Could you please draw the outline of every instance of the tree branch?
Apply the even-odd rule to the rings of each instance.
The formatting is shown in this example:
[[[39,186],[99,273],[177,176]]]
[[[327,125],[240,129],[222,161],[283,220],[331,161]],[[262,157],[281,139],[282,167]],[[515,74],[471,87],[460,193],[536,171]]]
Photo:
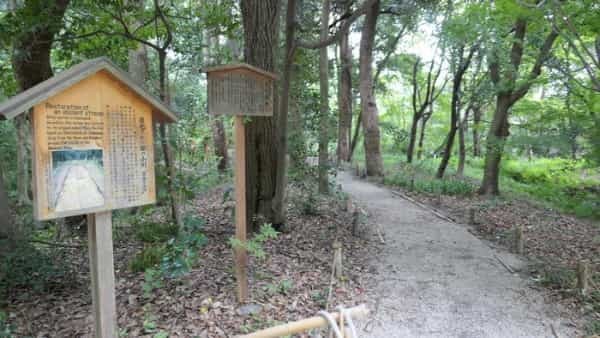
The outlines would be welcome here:
[[[296,41],[296,46],[301,48],[312,49],[318,49],[329,46],[337,41],[341,35],[341,32],[347,29],[361,16],[366,13],[369,8],[374,5],[377,0],[365,0],[363,4],[349,16],[345,19],[343,23],[340,27],[334,34],[323,40],[315,41],[304,41],[300,40]]]

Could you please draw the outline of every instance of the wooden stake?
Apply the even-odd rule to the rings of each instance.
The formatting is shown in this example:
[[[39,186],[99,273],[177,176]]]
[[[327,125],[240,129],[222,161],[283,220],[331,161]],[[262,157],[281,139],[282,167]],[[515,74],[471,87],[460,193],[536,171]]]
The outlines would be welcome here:
[[[113,258],[112,223],[112,215],[111,211],[107,211],[88,215],[88,244],[92,285],[93,310],[95,323],[95,336],[98,338],[111,338],[118,337],[116,321],[115,284]]]
[[[249,334],[237,337],[239,338],[265,338],[286,336],[307,331],[311,329],[327,327],[328,325],[327,321],[322,316],[317,316],[269,328]],[[346,310],[353,319],[360,319],[366,317],[369,312],[365,305],[363,304]],[[336,322],[339,322],[340,313],[330,313]]]
[[[581,293],[584,297],[587,293],[588,288],[589,272],[588,264],[585,262],[579,262],[577,266],[577,288]]]
[[[333,244],[334,257],[333,262],[333,266],[332,268],[334,277],[338,279],[338,280],[342,278],[342,246],[340,242],[336,240]]]
[[[473,207],[469,209],[469,224],[474,225],[476,224],[475,215],[476,217],[476,209]]]
[[[520,225],[516,225],[514,229],[514,249],[515,253],[520,255],[523,254],[524,250],[524,238],[523,227]]]
[[[246,232],[246,216],[247,212],[246,207],[246,162],[245,139],[245,128],[243,116],[234,116],[235,142],[235,189],[236,211],[235,210],[236,237],[241,243],[245,243],[247,235]],[[246,301],[248,297],[247,264],[248,259],[246,251],[242,246],[235,249],[235,270],[238,287],[238,301],[241,303]]]

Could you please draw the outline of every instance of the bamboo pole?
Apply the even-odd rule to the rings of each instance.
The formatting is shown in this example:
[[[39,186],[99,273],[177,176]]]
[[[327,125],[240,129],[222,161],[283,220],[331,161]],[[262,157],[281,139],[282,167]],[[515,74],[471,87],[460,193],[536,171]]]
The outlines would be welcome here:
[[[322,316],[316,316],[305,319],[269,328],[246,335],[238,336],[238,338],[264,338],[279,337],[304,332],[311,329],[327,327],[328,325],[327,321]],[[358,319],[366,317],[368,315],[369,311],[365,305],[361,303],[361,305],[348,309],[347,312],[353,319]],[[336,312],[331,314],[335,321],[339,322],[340,313]]]

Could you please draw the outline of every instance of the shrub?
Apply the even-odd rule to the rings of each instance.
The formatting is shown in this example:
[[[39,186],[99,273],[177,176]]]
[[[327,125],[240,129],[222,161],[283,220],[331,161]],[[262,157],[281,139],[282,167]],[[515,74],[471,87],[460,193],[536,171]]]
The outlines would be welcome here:
[[[154,267],[161,263],[163,257],[166,253],[165,246],[163,245],[152,245],[144,247],[142,251],[136,254],[129,264],[131,271],[136,272],[141,272],[145,271],[150,268]]]
[[[5,256],[0,258],[0,294],[6,294],[11,290],[18,288],[28,288],[38,292],[46,291],[58,278],[65,276],[68,272],[65,266],[59,265],[51,259],[52,255],[48,252],[39,249],[27,242],[19,242],[14,250],[8,252]],[[4,243],[0,243],[0,245],[7,245]]]
[[[155,243],[164,242],[177,235],[178,231],[177,225],[170,223],[142,222],[133,225],[136,229],[136,237],[141,241],[148,243]]]
[[[5,313],[0,311],[0,338],[9,338],[13,337],[12,330],[13,332],[13,330],[12,326],[8,323],[8,319],[6,314]]]

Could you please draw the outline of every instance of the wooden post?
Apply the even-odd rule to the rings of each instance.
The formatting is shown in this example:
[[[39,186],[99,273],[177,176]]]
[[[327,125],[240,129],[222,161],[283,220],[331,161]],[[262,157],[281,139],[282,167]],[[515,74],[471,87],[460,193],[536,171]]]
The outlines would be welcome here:
[[[514,252],[519,255],[523,254],[524,250],[524,237],[523,226],[521,225],[516,225],[514,229]]]
[[[589,271],[588,264],[585,262],[579,261],[577,267],[577,288],[580,292],[584,297],[587,293],[588,287]]]
[[[236,207],[235,211],[236,239],[242,243],[246,243],[246,221],[246,164],[245,135],[244,116],[234,116],[235,150],[235,191]],[[245,302],[248,297],[247,264],[247,255],[246,250],[242,247],[238,247],[234,249],[235,251],[235,270],[238,287],[238,302]]]
[[[88,214],[87,218],[88,222],[88,244],[92,285],[92,290],[93,308],[95,327],[95,336],[98,338],[113,338],[118,337],[116,321],[115,282],[113,261],[112,216],[111,210],[93,214]]]

